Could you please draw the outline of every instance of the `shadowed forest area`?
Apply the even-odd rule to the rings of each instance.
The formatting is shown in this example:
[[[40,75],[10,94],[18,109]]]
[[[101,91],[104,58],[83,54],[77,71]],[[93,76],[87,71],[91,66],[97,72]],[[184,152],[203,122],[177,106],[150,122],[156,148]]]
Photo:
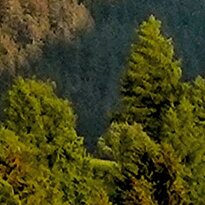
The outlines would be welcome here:
[[[203,11],[205,6],[203,1],[196,0],[195,2],[187,0],[183,3],[179,1],[137,1],[133,0],[91,1],[86,0],[79,5],[77,1],[73,0],[61,1],[45,1],[1,0],[1,51],[2,55],[1,68],[5,73],[3,78],[9,79],[14,75],[22,74],[26,76],[35,74],[42,79],[50,78],[55,81],[60,95],[72,99],[79,117],[78,129],[80,134],[84,135],[89,146],[93,146],[100,135],[108,124],[110,110],[118,101],[118,95],[117,84],[127,56],[129,52],[129,47],[134,37],[134,29],[146,18],[151,14],[153,14],[163,21],[163,30],[165,34],[174,38],[175,43],[176,53],[182,60],[183,75],[185,79],[189,79],[199,74],[203,74],[204,68],[204,48],[205,41],[203,37],[205,28],[202,23],[205,15]],[[9,80],[5,80],[3,84],[7,84]],[[6,9],[13,5],[12,9]]]
[[[205,15],[205,2],[201,0],[191,1],[163,0],[103,0],[0,0],[0,60],[1,98],[0,148],[0,203],[7,205],[76,205],[80,204],[93,205],[205,205],[205,148],[205,97],[205,61],[203,57],[205,53],[205,26],[203,22]]]

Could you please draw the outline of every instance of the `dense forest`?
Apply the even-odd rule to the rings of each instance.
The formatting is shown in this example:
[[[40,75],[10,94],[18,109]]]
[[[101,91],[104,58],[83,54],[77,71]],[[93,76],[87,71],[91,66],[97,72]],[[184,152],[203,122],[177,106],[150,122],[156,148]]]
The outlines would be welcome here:
[[[0,204],[5,205],[199,205],[205,205],[205,105],[204,50],[205,41],[203,37],[205,30],[203,23],[205,3],[199,0],[194,2],[189,0],[181,2],[177,0],[168,1],[106,0],[0,0],[0,72],[1,86],[0,105]]]

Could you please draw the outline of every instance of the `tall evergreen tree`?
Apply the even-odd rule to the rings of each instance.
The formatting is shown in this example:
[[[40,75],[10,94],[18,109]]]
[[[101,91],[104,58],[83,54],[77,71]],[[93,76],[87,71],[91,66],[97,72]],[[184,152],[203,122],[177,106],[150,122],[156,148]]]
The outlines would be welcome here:
[[[150,136],[155,137],[159,135],[161,112],[175,102],[175,96],[178,88],[181,75],[180,62],[175,59],[174,50],[171,39],[168,39],[161,34],[161,22],[151,15],[149,19],[141,24],[138,33],[138,37],[132,45],[130,54],[122,81],[121,87],[122,103],[122,114],[116,114],[115,119],[118,120],[128,121],[129,123],[136,122],[142,123],[143,126]]]

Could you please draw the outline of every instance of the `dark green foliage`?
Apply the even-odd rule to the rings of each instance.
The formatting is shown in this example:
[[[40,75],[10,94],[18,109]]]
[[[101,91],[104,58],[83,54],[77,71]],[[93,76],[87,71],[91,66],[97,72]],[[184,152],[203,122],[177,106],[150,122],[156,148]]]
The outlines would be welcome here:
[[[84,4],[90,9],[92,15],[97,23],[98,27],[101,28],[106,24],[110,23],[110,19],[120,20],[117,26],[123,30],[128,31],[128,32],[122,34],[120,33],[118,34],[120,39],[122,40],[126,38],[130,43],[132,40],[132,31],[134,27],[146,18],[151,14],[156,15],[164,24],[164,31],[170,35],[174,37],[176,44],[175,49],[176,47],[177,52],[183,59],[184,76],[191,78],[199,74],[199,72],[204,75],[204,58],[203,60],[204,53],[203,48],[205,44],[205,40],[203,39],[203,35],[205,31],[205,27],[201,23],[203,20],[205,15],[202,11],[204,10],[205,6],[204,1],[200,0],[193,1],[189,0],[184,0],[183,2],[176,0],[161,0],[155,1],[149,0],[145,1],[141,0],[135,1],[137,0],[94,0],[84,0]],[[126,51],[126,46],[123,44],[120,44],[121,48]]]
[[[151,16],[147,21],[142,23],[138,32],[139,36],[132,45],[121,86],[122,106],[113,118],[113,122],[108,130],[98,141],[100,160],[87,155],[82,137],[78,136],[75,130],[76,119],[70,102],[58,98],[53,91],[54,83],[18,78],[8,92],[5,101],[5,112],[0,129],[0,203],[13,205],[36,204],[63,204],[110,205],[109,199],[115,204],[157,205],[204,204],[205,198],[204,171],[204,139],[205,80],[200,77],[189,83],[182,83],[180,63],[175,56],[172,41],[161,34],[161,22]],[[92,146],[107,124],[107,113],[117,100],[117,85],[120,67],[122,67],[132,34],[131,30],[136,23],[133,19],[138,19],[151,12],[166,19],[170,11],[160,10],[170,3],[169,8],[175,8],[176,2],[162,1],[155,2],[128,0],[111,1],[73,0],[66,1],[0,0],[0,69],[2,84],[1,91],[11,82],[11,78],[21,74],[28,76],[35,74],[43,79],[50,77],[57,82],[57,92],[64,96],[71,98],[79,116],[77,129],[88,137],[87,142]],[[165,30],[170,31],[169,27],[175,25],[185,40],[192,41],[195,36],[188,32],[186,26],[190,21],[185,13],[194,10],[191,14],[195,16],[201,5],[200,1],[192,3],[188,0],[174,18],[169,18],[165,23]],[[185,61],[187,69],[200,64],[193,57]],[[191,43],[185,43],[183,52],[183,56],[191,56],[185,49],[197,51]],[[193,30],[203,34],[204,29],[192,21]],[[87,10],[82,3],[90,9],[93,19]]]
[[[78,131],[86,137],[86,142],[93,145],[96,141],[96,137],[100,136],[108,123],[107,114],[111,109],[114,103],[118,102],[117,85],[119,74],[124,64],[132,37],[134,28],[144,19],[152,13],[164,21],[164,30],[175,39],[177,52],[183,59],[185,75],[191,77],[193,73],[203,72],[204,65],[204,40],[203,36],[205,31],[203,24],[204,14],[203,10],[205,5],[203,1],[199,0],[194,1],[186,0],[182,2],[177,0],[140,1],[132,0],[85,0],[79,5],[79,1],[75,0],[60,1],[54,0],[39,0],[35,1],[31,0],[1,0],[0,5],[0,53],[1,89],[4,90],[4,87],[9,84],[11,77],[19,73],[27,76],[34,73],[43,79],[49,77],[56,81],[58,85],[59,92],[62,96],[72,98],[79,118]]]
[[[0,19],[0,61],[1,89],[1,94],[9,85],[14,77],[20,74],[26,77],[30,76],[34,74],[43,79],[51,78],[57,82],[58,86],[58,90],[60,94],[69,97],[72,90],[68,85],[68,75],[71,71],[73,66],[69,63],[74,59],[75,62],[75,52],[70,57],[68,51],[72,53],[71,48],[75,43],[82,32],[84,34],[92,28],[93,22],[88,10],[82,5],[78,5],[77,0],[60,1],[56,0],[39,0],[35,1],[31,0],[1,0],[0,5],[1,14]],[[64,46],[60,48],[63,52],[66,59],[65,61],[61,52],[58,56],[59,50],[55,45],[61,43],[62,41]],[[72,71],[72,78],[73,80],[75,75]],[[76,78],[80,79],[79,73]],[[52,53],[48,47],[52,48]],[[78,85],[82,83],[79,81]],[[75,84],[75,90],[77,89]]]
[[[113,103],[118,102],[116,86],[117,81],[122,68],[124,67],[125,59],[128,54],[129,45],[133,40],[134,29],[146,18],[151,14],[153,14],[163,21],[163,31],[174,38],[175,44],[176,54],[182,58],[183,71],[183,78],[191,78],[199,73],[204,74],[204,62],[205,50],[204,52],[205,40],[203,37],[205,32],[205,27],[203,21],[205,14],[203,11],[205,7],[204,1],[200,0],[193,1],[191,0],[184,0],[183,2],[178,0],[159,0],[155,1],[151,0],[144,1],[138,0],[85,0],[83,2],[90,11],[95,22],[95,29],[91,32],[90,37],[85,39],[80,46],[81,48],[85,46],[86,50],[89,50],[89,55],[85,57],[85,61],[79,63],[81,68],[85,68],[86,71],[88,66],[97,76],[106,77],[100,85],[106,92],[100,100],[104,104],[100,104],[93,102],[95,108],[100,111],[108,103],[108,109],[102,110],[101,114],[108,110],[112,109]],[[96,118],[91,115],[94,123],[88,125],[92,126],[92,130],[96,130],[95,124]],[[84,121],[81,121],[81,131],[86,132]],[[97,84],[93,86],[98,94],[102,91],[97,89],[99,84]],[[105,120],[99,121],[102,125],[102,131],[107,118],[105,116]],[[105,74],[102,76],[100,71],[104,71]],[[90,98],[90,92],[86,93]],[[101,134],[100,129],[97,135]],[[79,106],[81,110],[84,106]],[[92,131],[88,130],[91,135]],[[75,64],[79,64],[77,60]],[[101,82],[98,78],[97,82]],[[91,66],[95,64],[98,66]]]
[[[127,31],[118,26],[121,20],[114,18],[108,18],[109,22],[104,25],[100,25],[92,19],[90,14],[83,4],[78,5],[76,0],[61,1],[53,0],[48,1],[18,0],[11,0],[12,6],[6,1],[3,1],[1,9],[2,21],[0,33],[2,46],[0,46],[2,63],[1,68],[5,73],[8,69],[8,78],[3,77],[2,84],[2,90],[11,80],[11,75],[21,74],[25,76],[29,76],[34,74],[43,79],[51,78],[57,82],[58,93],[65,97],[69,97],[75,105],[75,109],[79,117],[77,130],[86,137],[86,143],[93,147],[98,137],[102,133],[104,128],[107,124],[107,112],[109,112],[113,103],[117,101],[116,90],[116,84],[123,59],[126,53],[120,46],[119,42],[124,45],[128,46],[129,44]],[[105,3],[110,9],[110,4]],[[131,31],[132,26],[128,25]],[[122,37],[123,32],[125,37]]]
[[[20,201],[17,196],[14,195],[14,192],[12,186],[6,181],[1,178],[0,179],[0,203],[3,205],[21,205]]]
[[[142,131],[142,127],[137,124],[130,125],[121,123],[121,124],[113,123],[106,134],[102,137],[100,139],[98,143],[100,152],[102,156],[110,158],[120,164],[122,177],[115,178],[116,192],[113,198],[114,203],[119,204],[128,204],[144,205],[165,204],[176,205],[183,204],[188,204],[188,193],[187,195],[188,188],[183,179],[185,175],[184,169],[177,157],[175,155],[174,151],[170,145],[166,144],[158,144],[149,138],[146,133]]]

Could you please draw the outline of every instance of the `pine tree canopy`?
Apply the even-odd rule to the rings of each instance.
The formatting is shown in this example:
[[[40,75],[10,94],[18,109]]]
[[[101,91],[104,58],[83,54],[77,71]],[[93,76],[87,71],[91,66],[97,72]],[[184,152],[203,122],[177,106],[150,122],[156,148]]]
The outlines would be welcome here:
[[[131,49],[124,75],[122,79],[121,89],[122,101],[122,114],[116,114],[116,120],[122,119],[122,120],[130,122],[137,122],[142,123],[145,129],[149,134],[151,136],[158,135],[160,124],[160,115],[162,110],[171,104],[175,102],[175,95],[179,86],[179,82],[181,75],[180,61],[175,58],[173,45],[171,40],[162,35],[161,30],[161,22],[151,15],[149,19],[141,24],[138,31],[138,36],[131,46]]]
[[[166,143],[158,144],[155,142],[144,132],[139,124],[128,125],[127,123],[113,123],[105,135],[101,137],[98,143],[99,149],[102,156],[109,157],[116,161],[121,167],[121,177],[116,178],[115,182],[117,187],[114,197],[114,203],[121,205],[135,204],[144,205],[154,205],[167,204],[171,205],[184,204],[189,204],[188,187],[186,183],[183,179],[185,176],[184,167],[180,164],[180,160],[177,157],[172,147]]]
[[[201,77],[197,77],[193,82],[183,83],[183,91],[178,101],[177,105],[170,107],[169,109],[163,117],[163,122],[161,135],[161,139],[167,143],[171,144],[175,150],[177,154],[182,160],[182,162],[186,165],[186,169],[189,176],[186,180],[187,180],[192,191],[190,192],[193,204],[199,205],[204,203],[205,199],[205,180],[204,182],[205,174],[205,151],[204,147],[205,141],[205,128],[204,119],[205,101],[204,97],[205,93],[205,80]]]
[[[103,204],[108,204],[108,199],[107,194],[103,188],[96,188],[101,185],[101,181],[93,178],[93,173],[90,164],[90,159],[84,147],[83,138],[78,136],[75,130],[75,117],[70,103],[66,100],[58,98],[55,94],[51,85],[34,79],[24,79],[20,77],[13,84],[5,98],[5,119],[2,127],[0,131],[0,164],[2,177],[11,188],[15,195],[11,194],[12,200],[20,198],[22,205],[27,204],[33,205],[40,204],[46,205],[51,204],[66,205],[77,204],[97,205],[100,198]]]

